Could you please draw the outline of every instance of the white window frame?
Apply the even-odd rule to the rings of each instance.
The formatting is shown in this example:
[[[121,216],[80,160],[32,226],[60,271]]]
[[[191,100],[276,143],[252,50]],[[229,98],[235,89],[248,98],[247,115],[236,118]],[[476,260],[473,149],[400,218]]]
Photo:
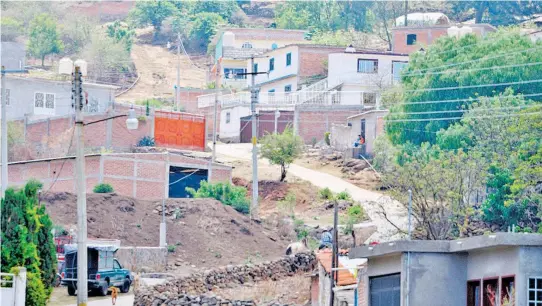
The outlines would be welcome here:
[[[231,121],[231,114],[230,112],[226,112],[226,119],[225,117],[226,124],[229,124]]]
[[[371,74],[377,74],[378,72],[379,60],[377,59],[372,59],[358,58],[357,62],[357,66],[356,69],[358,73]],[[371,71],[367,71],[365,68],[367,67],[362,67],[365,69],[360,69],[360,63],[362,62],[372,62],[373,64],[373,70]]]
[[[361,92],[361,97],[360,95],[361,101],[361,105],[365,106],[366,105],[365,100],[365,95],[367,94],[371,94],[375,96],[374,104],[368,103],[366,104],[369,105],[376,105],[377,101],[377,94],[374,92]]]
[[[45,115],[55,115],[56,103],[56,94],[54,93],[40,92],[34,92],[34,96],[33,103],[34,114]],[[43,107],[40,107],[36,106],[36,94],[39,94],[37,93],[43,94],[44,98],[43,103]],[[46,107],[47,101],[47,95],[52,95],[53,97],[53,108],[50,108]]]
[[[252,44],[248,41],[247,41],[243,43],[242,46],[243,49],[251,49],[253,48]]]
[[[527,281],[527,306],[532,306],[530,305],[538,306],[542,305],[542,299],[538,299],[537,297],[537,293],[542,291],[542,287],[538,288],[537,285],[538,281],[542,281],[542,276],[538,277],[529,277]],[[530,281],[534,279],[535,285],[534,289],[530,287]],[[530,297],[530,293],[532,292],[533,292],[535,293],[535,297],[533,301]]]

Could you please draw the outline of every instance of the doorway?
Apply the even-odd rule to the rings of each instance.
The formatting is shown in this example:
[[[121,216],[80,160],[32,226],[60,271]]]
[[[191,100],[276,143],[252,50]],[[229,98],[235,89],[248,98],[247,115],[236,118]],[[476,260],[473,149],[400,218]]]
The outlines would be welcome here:
[[[200,181],[206,181],[208,177],[208,170],[204,169],[170,166],[169,175],[169,187],[168,198],[186,198],[190,196],[186,190],[187,186],[193,188],[197,190],[200,186]]]

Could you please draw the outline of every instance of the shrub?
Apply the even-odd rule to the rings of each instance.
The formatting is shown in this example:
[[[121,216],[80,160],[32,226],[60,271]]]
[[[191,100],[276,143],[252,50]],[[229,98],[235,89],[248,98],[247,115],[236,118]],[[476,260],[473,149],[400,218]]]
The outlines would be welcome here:
[[[143,136],[138,142],[136,146],[139,147],[153,147],[155,146],[155,142],[154,138],[153,138],[149,136]]]
[[[324,136],[324,140],[327,145],[330,146],[330,132],[325,132]]]
[[[350,194],[345,190],[346,191],[343,191],[337,194],[336,197],[339,200],[344,200],[348,201],[352,200],[352,198]]]
[[[45,287],[43,283],[38,274],[30,272],[27,272],[26,294],[26,298],[25,305],[45,306],[47,303],[47,295]]]
[[[317,141],[316,137],[313,137],[311,140],[311,144],[313,148],[314,148],[317,143]]]
[[[146,122],[147,119],[146,116],[142,115],[140,116],[137,117],[137,118],[139,122]]]
[[[288,192],[284,199],[284,200],[278,202],[278,207],[287,215],[293,216],[294,215],[294,211],[296,204],[296,195],[292,192]]]
[[[250,202],[247,196],[247,190],[245,187],[235,186],[229,183],[210,183],[206,181],[200,181],[200,187],[197,191],[187,186],[186,191],[195,198],[213,198],[221,202],[225,205],[231,206],[240,213],[248,214],[250,210]]]
[[[113,187],[110,184],[106,183],[102,183],[97,185],[96,185],[93,190],[94,193],[110,193],[114,191]]]
[[[327,186],[326,188],[319,190],[319,195],[320,199],[327,200],[332,200],[334,197],[333,193]]]
[[[168,245],[167,248],[168,252],[172,253],[175,252],[176,248],[176,245]]]

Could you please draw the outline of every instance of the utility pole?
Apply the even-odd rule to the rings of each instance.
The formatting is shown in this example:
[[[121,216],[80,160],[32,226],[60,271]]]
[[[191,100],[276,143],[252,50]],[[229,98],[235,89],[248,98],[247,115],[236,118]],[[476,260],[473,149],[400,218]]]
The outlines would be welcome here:
[[[77,220],[78,224],[77,243],[78,252],[77,253],[77,306],[86,306],[88,298],[87,251],[86,241],[87,237],[87,222],[86,199],[85,165],[84,146],[84,142],[83,127],[84,127],[82,110],[83,106],[82,87],[82,74],[79,66],[75,66],[75,70],[73,78],[73,95],[76,118],[75,133],[77,146],[76,147],[76,175],[77,197]]]
[[[254,56],[251,59],[251,71],[252,69],[251,78],[251,103],[252,119],[252,159],[253,175],[252,198],[251,217],[253,218],[258,215],[258,180],[257,147],[257,130],[256,105],[258,102],[258,93],[255,87],[255,77],[258,72],[253,71],[254,69]]]
[[[336,280],[337,282],[337,278],[338,270],[337,272],[338,264],[338,201],[334,199],[334,219],[332,247],[331,270],[330,293],[329,305],[332,306],[334,305],[334,290],[333,290]]]
[[[214,108],[213,129],[213,137],[212,158],[212,162],[214,163],[216,158],[216,154],[217,128],[217,108],[220,89],[221,67],[220,62],[220,58],[217,62],[216,66],[215,83],[215,95]]]
[[[1,162],[2,166],[1,173],[1,195],[3,199],[8,185],[8,157],[7,126],[7,113],[6,109],[7,102],[6,79],[4,66],[2,66],[1,73],[1,136]]]
[[[405,306],[409,306],[410,304],[410,263],[411,259],[410,256],[410,252],[407,252],[407,258],[406,277],[406,281],[407,285],[406,292],[406,301]],[[412,217],[412,191],[410,188],[408,191],[408,240],[411,240],[412,232],[411,215]]]
[[[407,18],[408,12],[408,0],[405,0],[405,8],[404,6],[405,12],[405,28],[408,24]]]
[[[175,93],[175,99],[177,111],[180,111],[180,103],[181,105],[180,98],[180,61],[181,41],[181,35],[179,31],[178,33],[178,37],[177,52],[178,50],[177,57],[177,81]]]

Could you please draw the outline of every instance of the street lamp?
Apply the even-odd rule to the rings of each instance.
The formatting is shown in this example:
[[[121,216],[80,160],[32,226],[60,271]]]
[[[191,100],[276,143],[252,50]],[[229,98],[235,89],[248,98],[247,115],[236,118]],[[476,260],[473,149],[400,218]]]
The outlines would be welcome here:
[[[76,155],[76,172],[78,229],[77,238],[77,306],[86,306],[88,298],[88,271],[86,239],[87,239],[87,222],[86,199],[86,188],[85,165],[83,127],[92,124],[125,116],[127,115],[119,115],[90,122],[84,123],[83,118],[83,109],[84,105],[83,98],[82,81],[82,76],[86,76],[87,68],[86,62],[82,60],[78,60],[74,63],[68,58],[63,58],[59,64],[59,74],[73,74],[72,85],[72,95],[76,118],[75,117]],[[132,106],[129,112],[126,122],[127,129],[133,130],[138,128],[138,120],[135,116],[135,111]]]

